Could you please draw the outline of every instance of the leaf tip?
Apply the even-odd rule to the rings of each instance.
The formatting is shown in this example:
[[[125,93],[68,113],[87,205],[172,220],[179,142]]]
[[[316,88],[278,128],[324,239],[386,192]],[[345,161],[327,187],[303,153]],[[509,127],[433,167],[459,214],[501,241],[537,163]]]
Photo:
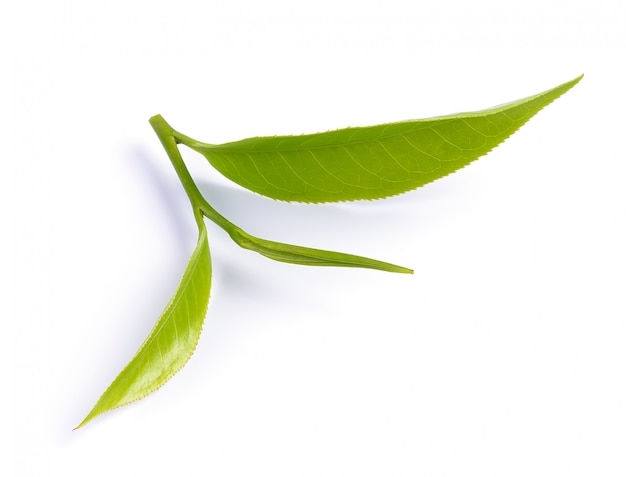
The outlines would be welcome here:
[[[391,265],[390,263],[390,267],[386,268],[381,268],[381,270],[392,272],[405,274],[409,274],[413,275],[414,274],[414,270],[409,268],[397,265]]]
[[[90,411],[84,418],[72,431],[75,431],[80,429],[90,422],[95,418],[107,411],[112,409],[103,409],[99,408],[100,400],[99,400]]]
[[[94,416],[91,416],[91,413],[85,417],[76,427],[71,430],[74,431],[78,430],[86,425]]]
[[[584,73],[580,74],[580,75],[569,82],[571,86],[569,87],[572,87],[581,81],[584,77],[585,76]]]

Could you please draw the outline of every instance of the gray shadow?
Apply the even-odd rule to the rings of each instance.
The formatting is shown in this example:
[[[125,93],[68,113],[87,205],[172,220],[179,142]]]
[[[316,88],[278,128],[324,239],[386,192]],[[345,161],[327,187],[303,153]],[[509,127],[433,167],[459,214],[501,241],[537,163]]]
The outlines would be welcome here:
[[[224,216],[251,234],[264,238],[286,242],[290,240],[326,238],[337,239],[341,244],[352,240],[357,243],[373,239],[384,242],[386,237],[392,238],[400,234],[412,234],[424,227],[445,218],[448,206],[454,208],[455,200],[462,204],[463,187],[451,187],[443,181],[433,183],[419,189],[397,196],[382,200],[316,204],[287,203],[273,200],[235,186],[227,186],[207,181],[198,181],[198,187],[207,200]]]
[[[172,227],[179,245],[178,249],[181,253],[185,250],[192,239],[191,234],[195,235],[195,231],[189,227],[189,222],[183,219],[185,211],[183,209],[185,205],[181,200],[180,188],[173,170],[172,171],[172,176],[174,180],[166,180],[159,169],[155,165],[155,160],[139,146],[134,146],[129,148],[127,154],[130,166],[134,168],[136,173],[136,177],[141,178],[146,188],[152,192],[152,196],[159,202],[158,206],[172,223]]]

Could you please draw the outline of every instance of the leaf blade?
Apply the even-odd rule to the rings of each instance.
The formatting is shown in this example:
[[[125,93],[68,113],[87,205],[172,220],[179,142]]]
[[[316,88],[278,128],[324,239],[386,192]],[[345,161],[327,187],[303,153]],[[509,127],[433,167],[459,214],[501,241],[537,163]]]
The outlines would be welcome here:
[[[385,198],[412,190],[458,170],[490,151],[509,137],[539,111],[570,89],[582,79],[583,75],[542,93],[482,111],[371,126],[341,129],[322,133],[294,136],[257,137],[218,145],[202,143],[175,132],[176,140],[204,155],[218,171],[239,185],[265,196],[278,200],[316,203]]]
[[[99,415],[143,398],[160,387],[185,365],[195,350],[207,310],[211,283],[211,262],[205,225],[200,223],[199,238],[174,295],[152,329],[150,333],[133,358],[118,375],[102,395],[89,413],[76,428],[80,428]]]

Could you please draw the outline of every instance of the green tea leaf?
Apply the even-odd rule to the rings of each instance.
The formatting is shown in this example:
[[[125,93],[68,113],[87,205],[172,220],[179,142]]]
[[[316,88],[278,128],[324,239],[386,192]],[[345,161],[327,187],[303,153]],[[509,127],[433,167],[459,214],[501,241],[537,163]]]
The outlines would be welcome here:
[[[412,274],[414,270],[385,262],[365,257],[344,253],[317,249],[282,243],[259,238],[251,235],[239,229],[229,234],[234,241],[243,248],[254,251],[268,258],[278,261],[300,265],[366,268],[391,272]]]
[[[135,356],[121,372],[99,399],[91,411],[78,427],[78,429],[100,414],[140,399],[159,388],[187,363],[196,347],[207,310],[211,283],[211,262],[206,230],[203,223],[199,222],[199,239],[174,296]]]
[[[98,415],[142,398],[160,387],[185,365],[195,350],[206,314],[211,286],[211,260],[203,217],[209,218],[221,227],[242,247],[279,261],[307,265],[357,267],[412,274],[410,269],[380,261],[354,255],[298,246],[261,239],[248,234],[217,212],[203,197],[186,167],[177,146],[182,143],[205,155],[213,166],[236,183],[266,196],[287,201],[324,202],[382,198],[411,190],[460,169],[501,143],[540,110],[580,81],[581,77],[540,94],[487,110],[422,120],[400,122],[368,127],[350,128],[323,133],[298,136],[258,137],[220,145],[211,145],[196,141],[172,129],[160,115],[152,116],[150,122],[166,151],[190,200],[199,229],[198,241],[174,296],[135,356],[110,385],[78,427],[82,427]]]
[[[501,143],[544,107],[563,94],[580,81],[581,77],[539,94],[500,106],[478,112],[464,113],[429,119],[413,120],[366,127],[356,127],[321,133],[296,136],[257,137],[218,145],[201,143],[174,131],[176,140],[204,155],[218,171],[241,186],[268,197],[286,201],[313,202],[327,202],[382,198],[409,191],[456,171],[488,152]]]

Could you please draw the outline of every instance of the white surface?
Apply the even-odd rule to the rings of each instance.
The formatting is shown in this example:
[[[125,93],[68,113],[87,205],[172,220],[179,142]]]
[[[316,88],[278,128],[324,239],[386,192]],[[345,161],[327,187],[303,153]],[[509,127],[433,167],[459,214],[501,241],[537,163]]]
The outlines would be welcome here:
[[[626,8],[623,1],[335,1],[126,2],[109,1],[10,2],[1,15],[3,168],[2,201],[6,226],[2,244],[5,299],[2,340],[10,374],[2,397],[4,446],[0,474],[10,476],[212,475],[227,476],[622,476],[626,474],[626,365],[624,127],[623,54],[626,49]],[[187,367],[158,392],[143,401],[101,417],[79,431],[71,432],[141,343],[173,291],[195,242],[195,230],[185,195],[147,120],[159,112],[178,130],[212,143],[266,134],[293,134],[481,109],[549,89],[582,73],[587,77],[495,151],[459,173],[407,195],[376,203],[309,206],[277,203],[234,187],[190,151],[183,152],[208,199],[226,216],[254,234],[283,241],[362,254],[416,268],[414,277],[358,270],[304,268],[271,262],[235,247],[219,229],[209,226],[215,283],[200,346]]]

